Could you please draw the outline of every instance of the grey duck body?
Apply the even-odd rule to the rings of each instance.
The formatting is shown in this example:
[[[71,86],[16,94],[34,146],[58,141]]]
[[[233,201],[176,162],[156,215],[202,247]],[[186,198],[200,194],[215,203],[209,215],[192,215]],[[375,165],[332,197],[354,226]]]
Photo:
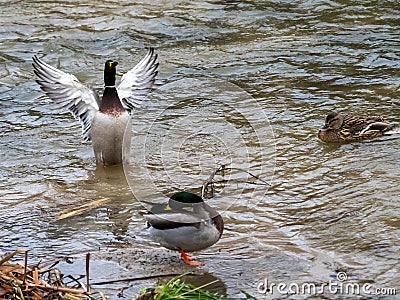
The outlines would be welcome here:
[[[169,200],[168,205],[154,205],[152,209],[144,216],[147,222],[149,228],[149,232],[152,236],[154,240],[167,249],[179,251],[181,256],[185,263],[192,265],[200,265],[200,263],[194,261],[184,252],[197,251],[210,247],[215,244],[221,237],[223,232],[224,226],[223,218],[216,210],[205,203],[201,197],[191,193],[185,192],[177,192]]]

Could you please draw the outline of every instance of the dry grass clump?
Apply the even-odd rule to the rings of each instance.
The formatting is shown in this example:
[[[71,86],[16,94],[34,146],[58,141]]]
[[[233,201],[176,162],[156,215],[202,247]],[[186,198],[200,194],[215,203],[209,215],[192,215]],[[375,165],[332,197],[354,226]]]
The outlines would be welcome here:
[[[47,264],[28,266],[28,250],[17,250],[4,256],[0,261],[0,299],[35,300],[67,299],[72,300],[106,299],[102,293],[95,299],[87,286],[71,276],[63,276],[55,266],[59,261]],[[23,263],[13,263],[9,261],[18,253],[25,253],[25,258]],[[87,265],[89,257],[87,255]],[[85,276],[88,278],[88,274]]]

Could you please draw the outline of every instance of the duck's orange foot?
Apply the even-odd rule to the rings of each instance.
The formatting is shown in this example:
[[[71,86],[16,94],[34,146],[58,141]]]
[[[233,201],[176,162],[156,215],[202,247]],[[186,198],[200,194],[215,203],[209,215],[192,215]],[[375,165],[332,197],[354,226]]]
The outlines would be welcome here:
[[[185,251],[181,250],[179,251],[180,255],[179,257],[186,263],[186,264],[194,266],[198,266],[202,265],[201,263],[196,261],[192,260],[192,257],[184,252]]]

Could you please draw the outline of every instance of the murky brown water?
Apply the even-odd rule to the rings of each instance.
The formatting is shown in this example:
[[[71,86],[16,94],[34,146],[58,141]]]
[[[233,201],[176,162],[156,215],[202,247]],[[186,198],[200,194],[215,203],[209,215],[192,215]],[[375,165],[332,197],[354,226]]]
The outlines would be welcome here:
[[[257,284],[266,276],[273,282],[326,282],[333,279],[338,269],[347,271],[349,280],[361,284],[367,282],[376,287],[396,288],[400,294],[399,258],[400,248],[400,168],[399,137],[393,136],[367,142],[332,146],[319,142],[316,134],[327,112],[333,109],[360,114],[381,114],[396,122],[400,122],[400,11],[397,1],[230,1],[185,2],[161,1],[133,4],[129,1],[97,1],[86,4],[75,1],[1,1],[0,20],[0,223],[0,250],[4,252],[27,247],[35,257],[73,255],[100,248],[157,249],[144,230],[144,222],[137,210],[144,208],[133,197],[130,186],[138,199],[143,196],[140,180],[166,194],[181,188],[196,190],[217,165],[222,163],[250,171],[271,183],[271,187],[246,184],[247,174],[239,171],[229,175],[230,182],[217,186],[217,195],[208,202],[225,213],[226,230],[218,244],[195,255],[205,263],[207,272],[224,282],[228,295],[239,296],[241,288],[258,297]],[[37,53],[47,62],[75,75],[101,92],[103,63],[108,57],[119,61],[119,73],[123,73],[133,66],[145,52],[144,46],[154,46],[159,54],[160,73],[154,93],[133,116],[133,169],[128,177],[129,187],[121,170],[96,170],[91,145],[81,143],[80,126],[69,114],[55,111],[34,81],[30,58]],[[86,213],[60,221],[54,219],[63,209],[108,196],[112,201]],[[155,267],[150,259],[148,263],[141,263],[139,273]],[[143,166],[150,171],[142,176]]]

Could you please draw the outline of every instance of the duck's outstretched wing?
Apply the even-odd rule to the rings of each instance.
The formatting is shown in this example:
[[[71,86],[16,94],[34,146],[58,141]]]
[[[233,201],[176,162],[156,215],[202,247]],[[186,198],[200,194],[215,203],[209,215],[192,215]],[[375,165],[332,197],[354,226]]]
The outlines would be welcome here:
[[[121,81],[117,89],[119,97],[125,109],[130,113],[135,108],[139,107],[141,102],[149,92],[154,83],[156,77],[158,73],[158,68],[157,55],[153,48],[149,48],[148,52],[142,60],[132,69],[122,76]]]
[[[99,98],[96,92],[92,89],[81,84],[75,76],[61,71],[47,64],[41,60],[35,55],[33,58],[33,62],[34,72],[38,78],[36,81],[49,98],[55,102],[60,108],[67,108],[72,113],[75,118],[79,120],[82,126],[82,130],[84,139],[86,141],[90,140],[90,136],[92,120],[95,112],[99,110]]]

